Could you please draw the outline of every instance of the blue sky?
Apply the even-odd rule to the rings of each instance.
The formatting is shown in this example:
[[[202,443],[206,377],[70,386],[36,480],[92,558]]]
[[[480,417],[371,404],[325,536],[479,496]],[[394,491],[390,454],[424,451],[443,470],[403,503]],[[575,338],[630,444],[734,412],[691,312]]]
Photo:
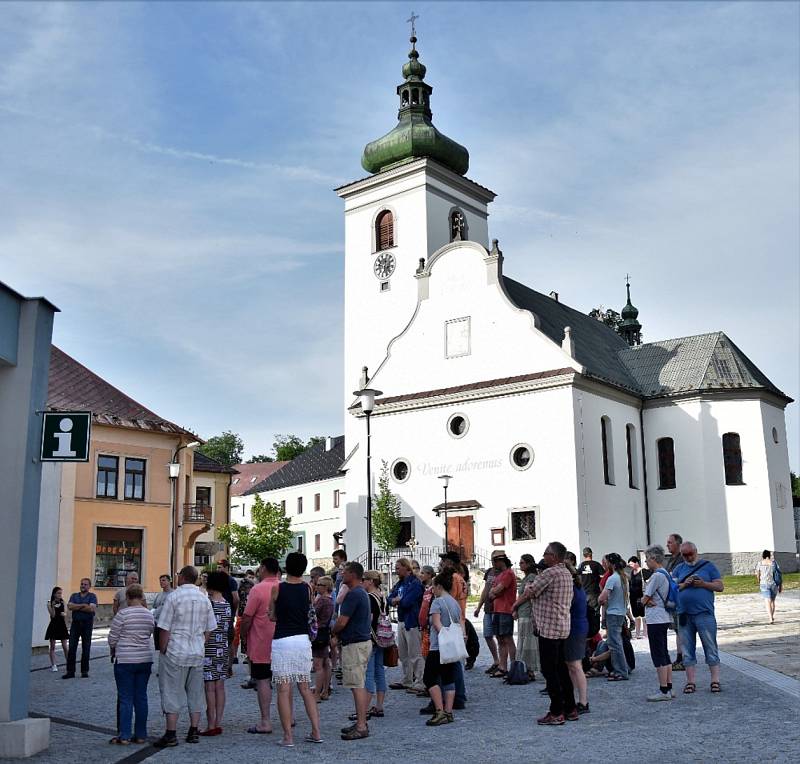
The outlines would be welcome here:
[[[45,294],[61,308],[54,333],[57,345],[158,413],[207,437],[228,428],[242,433],[248,454],[269,451],[274,433],[341,433],[343,214],[332,187],[363,176],[359,157],[364,144],[394,127],[400,69],[407,52],[409,4],[3,3],[0,47],[0,279],[26,294]],[[417,3],[420,58],[428,68],[435,125],[471,150],[470,177],[496,191],[489,232],[501,240],[507,274],[585,311],[598,304],[621,309],[627,273],[647,341],[723,329],[789,396],[800,398],[798,363],[800,58],[797,3],[495,3]],[[797,404],[789,408],[791,464],[800,469]]]

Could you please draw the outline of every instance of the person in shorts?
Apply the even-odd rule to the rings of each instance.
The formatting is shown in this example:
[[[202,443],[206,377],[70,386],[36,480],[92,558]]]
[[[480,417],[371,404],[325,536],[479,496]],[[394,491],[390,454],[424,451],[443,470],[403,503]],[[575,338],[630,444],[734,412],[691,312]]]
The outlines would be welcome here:
[[[494,633],[497,639],[499,657],[498,668],[489,675],[496,678],[504,678],[507,674],[509,662],[516,659],[516,646],[514,642],[514,630],[513,607],[516,600],[517,590],[516,576],[509,558],[497,556],[493,560],[494,565],[498,572],[489,593],[489,597],[492,603],[493,611],[492,624]]]
[[[573,595],[570,610],[570,632],[564,644],[564,659],[567,666],[573,687],[578,693],[578,700],[576,704],[577,713],[581,715],[589,712],[587,677],[583,669],[583,662],[586,652],[586,645],[589,629],[589,622],[587,602],[587,596],[583,587],[581,575],[576,567],[576,559],[574,554],[568,552],[564,563],[573,578]]]
[[[474,617],[478,619],[482,607],[484,611],[483,620],[483,635],[492,656],[492,663],[485,673],[491,674],[499,668],[499,659],[498,648],[492,624],[493,609],[493,602],[487,597],[494,583],[495,578],[499,571],[494,566],[494,559],[501,557],[506,557],[505,550],[494,550],[491,557],[492,561],[492,567],[488,568],[484,575],[484,586],[477,606],[474,612]]]
[[[664,549],[659,545],[653,545],[646,550],[645,556],[647,568],[653,573],[648,581],[642,598],[647,626],[647,635],[650,647],[651,659],[656,670],[659,683],[659,692],[646,698],[652,702],[672,700],[675,696],[672,690],[672,664],[667,645],[667,632],[672,623],[672,617],[665,607],[670,591],[669,573],[663,567],[665,559]]]
[[[372,613],[369,596],[363,586],[364,567],[358,562],[350,562],[345,565],[343,573],[343,582],[348,588],[347,594],[341,604],[339,615],[332,629],[331,640],[340,644],[343,681],[343,686],[353,692],[356,720],[353,724],[342,729],[341,739],[348,740],[366,739],[369,735],[367,716],[371,695],[365,687],[367,668],[372,651],[371,628]]]
[[[259,722],[246,730],[251,734],[268,734],[272,732],[270,709],[272,697],[272,679],[271,660],[272,644],[275,631],[275,624],[270,618],[270,606],[273,590],[280,583],[280,567],[277,559],[269,557],[262,560],[257,572],[258,583],[250,589],[242,617],[241,629],[242,637],[248,644],[248,658],[251,678],[257,692],[260,715]]]

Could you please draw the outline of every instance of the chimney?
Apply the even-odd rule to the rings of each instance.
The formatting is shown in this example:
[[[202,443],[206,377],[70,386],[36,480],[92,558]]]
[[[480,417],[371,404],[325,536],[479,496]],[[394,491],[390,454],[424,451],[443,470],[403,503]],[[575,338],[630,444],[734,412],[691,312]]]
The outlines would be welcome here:
[[[549,294],[550,297],[557,302],[559,302],[559,293],[555,291],[551,291]]]
[[[562,349],[574,358],[575,347],[574,346],[574,341],[571,334],[571,327],[568,326],[564,328],[564,338],[561,343]]]
[[[332,450],[333,444],[333,438],[329,436],[326,436],[325,441],[325,451],[328,452]]]

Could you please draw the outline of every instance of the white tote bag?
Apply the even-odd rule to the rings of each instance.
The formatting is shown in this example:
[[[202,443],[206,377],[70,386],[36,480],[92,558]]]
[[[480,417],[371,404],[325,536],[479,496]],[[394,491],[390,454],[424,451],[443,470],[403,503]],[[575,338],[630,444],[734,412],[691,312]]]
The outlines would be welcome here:
[[[443,626],[438,633],[438,641],[441,664],[448,664],[457,662],[467,658],[468,655],[464,638],[464,634],[460,622],[460,616],[454,619],[448,605],[446,605],[451,622],[449,626]]]

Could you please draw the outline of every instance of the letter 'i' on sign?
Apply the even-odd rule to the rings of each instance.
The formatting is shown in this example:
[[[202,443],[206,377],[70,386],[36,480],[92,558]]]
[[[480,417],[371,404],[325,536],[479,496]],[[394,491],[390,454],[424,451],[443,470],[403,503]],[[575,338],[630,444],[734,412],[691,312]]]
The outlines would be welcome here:
[[[89,449],[91,422],[91,412],[62,412],[43,412],[43,418],[41,452],[41,461],[85,462],[89,460]]]

